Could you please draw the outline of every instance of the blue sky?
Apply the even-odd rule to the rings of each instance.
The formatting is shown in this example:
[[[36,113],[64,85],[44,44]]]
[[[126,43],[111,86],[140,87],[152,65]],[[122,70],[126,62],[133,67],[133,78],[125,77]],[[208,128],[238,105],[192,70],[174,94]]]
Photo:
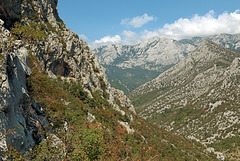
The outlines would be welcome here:
[[[60,16],[65,22],[68,28],[69,28],[80,36],[83,40],[87,41],[92,48],[102,45],[114,43],[133,44],[145,40],[154,36],[167,37],[177,39],[189,38],[195,36],[203,36],[221,33],[240,33],[240,0],[158,0],[84,0],[59,0],[58,4],[58,8]]]

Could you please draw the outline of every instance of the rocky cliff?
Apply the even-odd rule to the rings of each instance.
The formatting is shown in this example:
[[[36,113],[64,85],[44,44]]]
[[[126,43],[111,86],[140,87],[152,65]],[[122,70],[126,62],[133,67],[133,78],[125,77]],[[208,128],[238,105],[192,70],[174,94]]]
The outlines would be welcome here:
[[[6,150],[9,144],[13,145],[16,149],[22,152],[28,149],[36,144],[40,142],[41,138],[40,129],[44,129],[49,124],[46,118],[41,109],[41,105],[35,102],[28,94],[26,84],[26,78],[31,74],[31,70],[29,66],[28,57],[28,52],[27,50],[20,41],[15,41],[13,45],[8,41],[10,36],[9,31],[2,26],[4,22],[0,20],[1,22],[0,27],[1,33],[0,39],[2,46],[1,45],[0,66],[1,70],[0,77],[0,104],[1,114],[0,118],[1,122],[1,150]]]
[[[77,35],[65,27],[64,22],[59,18],[57,10],[57,0],[12,0],[10,1],[0,0],[0,29],[1,53],[0,58],[1,64],[0,87],[1,131],[1,148],[5,150],[10,143],[13,147],[23,152],[41,141],[40,130],[49,124],[41,108],[41,105],[37,103],[29,96],[26,84],[26,78],[31,75],[31,70],[29,66],[28,57],[29,54],[36,57],[40,63],[40,70],[46,71],[50,77],[54,78],[59,77],[63,80],[79,82],[82,84],[84,91],[88,93],[88,97],[93,98],[92,93],[99,90],[101,97],[105,98],[116,110],[121,111],[119,107],[114,100],[114,94],[106,77],[104,68],[100,66],[96,58],[86,43],[80,40]],[[129,103],[125,106],[129,107]]]

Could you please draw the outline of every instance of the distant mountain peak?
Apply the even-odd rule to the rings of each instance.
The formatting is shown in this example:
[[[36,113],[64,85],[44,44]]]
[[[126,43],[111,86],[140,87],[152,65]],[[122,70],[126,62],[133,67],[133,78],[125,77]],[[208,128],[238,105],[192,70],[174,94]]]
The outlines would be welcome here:
[[[133,45],[111,44],[113,45],[104,46],[94,49],[93,51],[96,55],[100,63],[107,69],[107,73],[109,77],[115,80],[119,80],[121,83],[115,83],[118,81],[114,81],[114,87],[119,88],[126,91],[131,90],[148,81],[152,79],[156,78],[156,74],[152,74],[152,72],[160,74],[179,62],[185,58],[197,48],[202,50],[206,49],[211,50],[219,50],[220,46],[214,46],[217,44],[222,46],[228,48],[236,50],[240,49],[240,34],[236,34],[232,35],[228,34],[220,34],[207,37],[195,37],[190,39],[178,40],[180,41],[169,38],[161,37],[156,37],[150,38],[138,44]],[[136,76],[136,72],[137,74],[141,70],[145,72],[140,76]],[[139,84],[133,86],[131,82],[138,82]],[[212,52],[215,53],[220,54],[216,51]],[[110,71],[113,69],[114,67],[114,71]],[[128,73],[126,76],[126,72]]]
[[[229,144],[236,144],[230,140],[233,138],[238,138],[238,132],[234,130],[236,126],[239,127],[239,102],[240,96],[236,93],[239,93],[240,69],[240,65],[238,59],[240,55],[239,53],[223,47],[210,40],[203,40],[199,46],[184,59],[174,66],[163,73],[153,80],[144,84],[131,92],[129,95],[136,108],[137,113],[141,116],[165,129],[198,141],[210,147],[212,146],[217,147],[217,145],[225,142],[225,139],[230,139]],[[239,157],[239,153],[234,155]],[[223,148],[222,151],[227,150]]]

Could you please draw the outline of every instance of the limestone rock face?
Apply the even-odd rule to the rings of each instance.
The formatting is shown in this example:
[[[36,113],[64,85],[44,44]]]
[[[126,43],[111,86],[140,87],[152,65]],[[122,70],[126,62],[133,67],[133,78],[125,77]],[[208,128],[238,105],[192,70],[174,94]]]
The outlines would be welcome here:
[[[93,50],[95,54],[96,54],[98,58],[100,63],[104,65],[109,65],[116,66],[123,69],[130,68],[139,68],[151,70],[162,71],[164,66],[175,64],[184,58],[184,56],[194,50],[195,46],[191,44],[182,43],[172,39],[155,37],[135,45],[126,45],[116,44],[104,46],[99,47]]]
[[[124,96],[124,92],[120,90],[113,88],[111,88],[113,92],[114,96],[115,97],[119,100],[122,105],[127,108],[131,111],[136,114],[135,109],[130,100],[125,94]]]
[[[58,15],[57,6],[58,0],[38,0],[40,1],[32,0],[4,0],[0,1],[0,19],[2,19],[5,23],[6,28],[10,28],[14,23],[20,19],[21,15],[24,15],[30,17],[37,13],[38,14],[40,14],[41,19],[48,22],[53,23],[57,21],[61,21],[61,20]]]
[[[41,105],[35,102],[28,94],[26,83],[26,77],[32,74],[28,61],[28,54],[34,55],[42,65],[41,68],[47,72],[49,76],[55,78],[59,76],[63,79],[77,81],[83,85],[84,90],[88,93],[89,97],[93,97],[92,93],[96,91],[101,94],[101,97],[105,99],[117,110],[123,113],[114,101],[114,96],[110,84],[108,83],[104,68],[100,66],[95,56],[86,43],[78,38],[78,35],[67,29],[64,22],[59,18],[57,8],[57,0],[14,0],[6,1],[0,1],[0,28],[1,32],[0,37],[0,98],[0,117],[1,121],[0,126],[1,130],[0,135],[0,148],[6,149],[9,144],[14,145],[14,148],[23,152],[42,140],[40,130],[49,124],[41,109]],[[20,39],[22,35],[16,39],[10,32],[10,29],[16,21],[24,26],[28,26],[37,32],[41,31],[45,38],[32,41]],[[4,134],[10,130],[10,135]]]
[[[40,141],[41,138],[39,132],[40,128],[48,125],[48,122],[41,110],[41,105],[36,103],[33,99],[30,98],[27,92],[26,81],[26,77],[31,74],[31,70],[29,66],[28,59],[28,53],[27,49],[22,46],[20,41],[16,41],[12,49],[2,48],[0,55],[0,112],[1,110],[0,116],[1,140],[0,142],[2,150],[6,149],[8,144],[12,144],[14,147],[22,152],[28,149]],[[6,34],[1,34],[1,44],[6,43],[6,37],[10,33],[2,26],[0,26],[0,30]]]
[[[16,17],[11,14],[1,14],[0,18],[7,19],[13,23],[17,20],[21,22],[22,24],[30,26],[32,21],[36,21],[37,25],[45,25],[45,31],[46,37],[44,41],[40,41],[36,44],[26,44],[31,51],[31,54],[38,57],[40,61],[44,63],[44,70],[48,71],[50,77],[55,77],[58,75],[72,80],[79,81],[83,84],[85,90],[91,98],[91,92],[96,90],[105,91],[109,94],[109,102],[116,106],[113,102],[114,100],[110,85],[107,80],[104,68],[100,66],[95,56],[86,43],[85,41],[79,40],[78,35],[74,33],[70,30],[66,28],[64,22],[59,18],[57,8],[57,0],[48,0],[32,1],[26,0],[18,1],[18,5],[16,9],[15,3],[17,3],[13,0],[7,5],[5,1],[1,2],[8,7],[2,8],[2,13],[8,13],[8,9],[10,11],[18,10],[14,14],[18,14],[18,18],[22,16],[22,19],[15,19]],[[19,10],[21,11],[19,15]]]
[[[0,20],[1,18],[4,22],[5,20],[5,25],[8,27],[12,26],[15,21],[20,17],[17,16],[21,15],[21,6],[22,0],[1,0],[0,3]]]

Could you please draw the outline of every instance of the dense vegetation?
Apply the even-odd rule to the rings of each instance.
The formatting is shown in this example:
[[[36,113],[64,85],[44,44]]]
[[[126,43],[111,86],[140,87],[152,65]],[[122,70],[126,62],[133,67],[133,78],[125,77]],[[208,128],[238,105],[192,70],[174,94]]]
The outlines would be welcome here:
[[[45,30],[41,27],[40,29],[36,22],[32,22],[27,26],[28,25],[23,25],[18,22],[16,22],[11,30],[11,32],[15,38],[21,40],[26,43],[26,42],[31,43],[36,42],[36,40],[44,40],[46,37],[46,35],[43,30]]]

